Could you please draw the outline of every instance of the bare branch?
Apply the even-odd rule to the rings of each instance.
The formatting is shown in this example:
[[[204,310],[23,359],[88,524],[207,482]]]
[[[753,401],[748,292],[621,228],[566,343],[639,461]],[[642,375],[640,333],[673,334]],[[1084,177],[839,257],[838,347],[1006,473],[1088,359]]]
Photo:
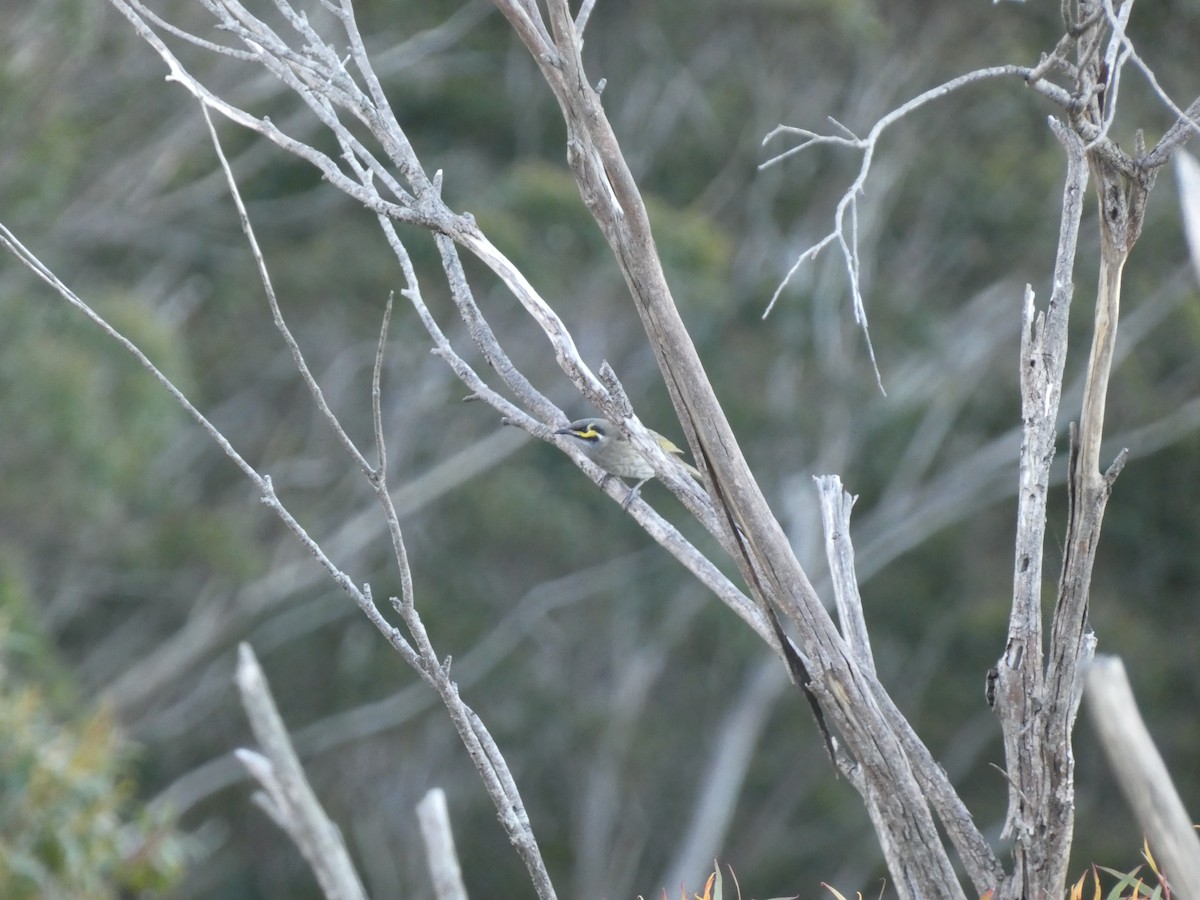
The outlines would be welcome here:
[[[23,263],[73,307],[132,355],[220,448],[258,489],[263,503],[270,508],[341,589],[350,596],[376,628],[410,665],[416,659],[412,649],[395,628],[384,618],[367,593],[361,590],[332,561],[315,541],[277,498],[269,477],[259,474],[237,451],[229,441],[146,355],[143,351],[76,295],[12,234],[7,227],[0,223],[0,241]]]
[[[1176,173],[1178,182],[1181,213],[1192,266],[1197,282],[1200,283],[1200,162],[1190,154],[1182,152],[1176,155]]]
[[[365,900],[366,895],[337,827],[327,816],[307,781],[263,673],[249,644],[243,642],[239,647],[237,683],[248,719],[265,756],[239,750],[239,757],[265,792],[262,805],[298,846],[316,876],[324,894],[330,900]]]
[[[848,645],[865,671],[875,676],[875,666],[854,567],[854,553],[849,526],[850,514],[856,498],[844,490],[839,476],[814,476],[820,499],[822,519],[825,533],[826,554],[831,574],[842,633]]]
[[[808,130],[779,125],[762,140],[764,144],[780,134],[793,134],[804,138],[801,143],[761,163],[760,170],[774,165],[806,149],[821,145],[836,145],[861,150],[863,155],[858,174],[839,200],[835,210],[833,229],[800,253],[775,290],[763,314],[764,318],[770,314],[780,296],[801,266],[818,255],[829,244],[836,242],[840,247],[850,286],[855,323],[861,327],[871,363],[880,390],[885,393],[870,336],[859,274],[860,266],[857,237],[858,198],[863,194],[880,138],[889,127],[925,105],[972,84],[1001,77],[1021,77],[1033,88],[1066,107],[1071,103],[1065,91],[1035,76],[1035,70],[1025,67],[1006,65],[977,70],[954,78],[911,99],[876,121],[865,138],[857,138],[838,122],[834,124],[850,136],[822,135]]]
[[[237,210],[240,224],[256,264],[276,329],[280,332],[291,355],[294,364],[309,391],[317,410],[328,423],[341,445],[368,478],[374,477],[372,467],[355,445],[326,401],[323,392],[308,366],[297,341],[285,321],[268,270],[239,190],[206,106],[200,105],[215,152],[225,174],[229,191]]]
[[[445,792],[440,788],[431,788],[417,805],[417,813],[433,883],[434,894],[437,900],[468,900],[451,828]]]
[[[705,483],[703,490],[672,466],[642,425],[611,366],[593,373],[552,305],[466,214],[452,211],[441,199],[441,172],[428,176],[390,108],[358,28],[351,0],[320,0],[349,42],[326,40],[288,0],[274,0],[285,27],[278,33],[235,0],[201,0],[238,49],[193,37],[146,11],[139,0],[111,0],[167,64],[171,77],[200,100],[277,324],[319,409],[378,496],[402,585],[393,605],[409,631],[407,640],[291,516],[270,485],[151,367],[261,491],[263,499],[442,700],[542,898],[555,896],[512,773],[479,718],[465,703],[418,615],[397,502],[388,480],[381,388],[391,297],[380,328],[371,381],[371,419],[377,453],[373,467],[337,422],[285,323],[240,197],[207,111],[211,108],[312,164],[330,183],[375,212],[407,282],[402,290],[432,341],[432,350],[501,421],[562,447],[550,432],[565,418],[507,356],[475,300],[459,258],[460,247],[483,262],[545,334],[559,367],[588,401],[618,424],[689,511],[729,551],[750,591],[748,596],[643,500],[629,505],[630,514],[786,660],[795,679],[839,735],[835,761],[864,798],[901,897],[956,898],[964,895],[933,817],[939,818],[978,894],[994,887],[1004,899],[1054,893],[1073,825],[1071,731],[1080,698],[1080,672],[1095,648],[1086,617],[1090,579],[1104,506],[1124,456],[1103,472],[1099,457],[1108,380],[1115,358],[1122,267],[1138,235],[1155,165],[1193,130],[1198,100],[1186,113],[1161,96],[1180,119],[1152,154],[1123,152],[1109,139],[1125,65],[1132,60],[1159,89],[1125,32],[1133,0],[1063,3],[1068,33],[1036,67],[1002,66],[967,73],[921,94],[879,119],[864,138],[832,119],[830,135],[779,126],[766,138],[789,134],[798,145],[763,163],[764,168],[812,146],[846,147],[863,153],[858,173],[837,204],[832,230],[799,254],[763,313],[767,315],[802,264],[837,243],[872,366],[883,390],[865,313],[859,206],[884,131],[921,107],[976,82],[1014,76],[1065,111],[1068,124],[1051,123],[1068,156],[1054,283],[1044,312],[1027,288],[1022,309],[1021,384],[1023,421],[1012,617],[994,684],[1010,771],[1008,834],[1014,838],[1015,871],[1008,879],[943,772],[877,680],[858,591],[848,524],[852,500],[835,479],[820,481],[830,569],[833,573],[842,632],[834,625],[756,483],[677,310],[655,249],[645,204],[579,53],[594,0],[584,0],[573,18],[567,0],[534,0],[495,0],[550,86],[567,121],[566,152],[581,192],[621,268]],[[1048,658],[1044,658],[1041,591],[1049,468],[1054,457],[1082,194],[1089,178],[1085,158],[1099,187],[1105,240],[1093,347],[1078,434],[1071,453],[1068,536]],[[339,144],[340,156],[323,155],[272,124],[215,96],[169,51],[162,31],[204,49],[261,65],[297,95]],[[458,315],[487,363],[476,370],[450,342],[425,304],[409,254],[394,228],[398,220],[432,232]],[[618,502],[626,490],[580,456],[577,465]],[[922,472],[928,458],[916,439],[910,447],[913,472]],[[975,465],[994,458],[999,442],[976,455]],[[936,447],[953,422],[940,421]]]
[[[1055,847],[1049,854],[1040,826],[1046,815],[1048,784],[1043,776],[1046,754],[1055,751],[1044,746],[1045,738],[1037,724],[1043,709],[1042,571],[1047,504],[1068,340],[1067,328],[1074,283],[1073,268],[1088,177],[1083,141],[1054,117],[1049,124],[1066,151],[1066,169],[1053,288],[1046,312],[1036,313],[1032,289],[1027,287],[1023,304],[1020,366],[1023,431],[1021,447],[1013,595],[1005,652],[997,664],[994,683],[989,679],[988,698],[1001,720],[1008,769],[1009,803],[1003,834],[1014,838],[1015,868],[1008,892],[1014,896],[1032,890],[1034,885],[1057,883],[1040,875],[1038,867],[1066,865]]]
[[[1117,111],[1121,75],[1132,47],[1124,35],[1133,6],[1132,0],[1123,4],[1119,13],[1112,13],[1110,0],[1105,0],[1105,6],[1111,14],[1109,20],[1111,31],[1100,74],[1107,73],[1107,78],[1097,83],[1096,90],[1102,97],[1100,131],[1089,141],[1086,149],[1090,151],[1106,141]],[[1102,37],[1102,31],[1096,28],[1096,42]]]
[[[1179,120],[1169,128],[1152,151],[1143,159],[1146,167],[1155,168],[1165,164],[1176,149],[1200,132],[1200,96],[1181,112]]]
[[[377,457],[375,470],[379,473],[387,473],[387,455],[383,429],[381,379],[389,325],[393,306],[393,297],[389,294],[382,319],[375,360],[372,370],[371,393],[371,409]]]
[[[1120,59],[1132,61],[1150,84],[1159,100],[1177,117],[1177,121],[1166,133],[1152,152],[1143,158],[1142,163],[1149,169],[1153,170],[1165,165],[1176,148],[1189,138],[1200,134],[1200,97],[1185,110],[1180,108],[1161,85],[1152,69],[1139,55],[1132,41],[1125,32],[1133,4],[1132,0],[1126,0],[1118,10],[1114,10],[1112,0],[1102,0],[1100,12],[1106,17],[1113,32],[1113,44],[1108,52],[1116,58],[1118,45]],[[1110,109],[1115,106],[1115,90],[1109,101]]]
[[[583,0],[575,20],[575,28],[581,41],[582,37],[596,0]]]
[[[498,817],[509,839],[525,864],[540,900],[552,900],[556,895],[537,844],[524,804],[507,764],[482,722],[461,698],[457,685],[450,679],[450,660],[441,661],[437,657],[424,625],[410,597],[392,598],[392,604],[409,630],[421,661],[418,670],[438,693],[460,738],[497,810]]]
[[[1148,841],[1164,872],[1172,894],[1181,897],[1200,897],[1200,840],[1162,759],[1141,717],[1122,661],[1118,657],[1100,656],[1089,666],[1086,677],[1086,696],[1091,708],[1093,725],[1122,792],[1146,834]]]
[[[585,76],[564,1],[552,0],[548,11],[557,52],[552,58],[530,41],[529,49],[567,116],[568,156],[584,198],[621,266],[697,461],[711,477],[710,491],[738,550],[734,560],[765,610],[777,602],[785,617],[796,625],[814,677],[808,686],[845,737],[862,768],[855,780],[873,809],[887,810],[876,818],[888,860],[902,896],[962,897],[927,806],[903,751],[883,723],[865,676],[853,662],[753,479],[679,315],[656,255],[645,207],[596,93]]]

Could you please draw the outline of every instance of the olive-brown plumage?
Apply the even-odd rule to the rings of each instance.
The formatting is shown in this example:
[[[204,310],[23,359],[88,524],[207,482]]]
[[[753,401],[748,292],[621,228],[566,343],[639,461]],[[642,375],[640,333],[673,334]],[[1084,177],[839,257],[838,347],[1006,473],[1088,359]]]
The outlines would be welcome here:
[[[656,474],[653,468],[622,432],[606,418],[593,417],[575,421],[554,433],[571,437],[582,452],[607,473],[623,478],[633,478],[638,480],[624,504],[631,502],[642,485]],[[648,429],[659,445],[672,459],[681,456],[683,451],[672,442],[658,433]],[[676,461],[698,480],[701,472],[681,459]]]

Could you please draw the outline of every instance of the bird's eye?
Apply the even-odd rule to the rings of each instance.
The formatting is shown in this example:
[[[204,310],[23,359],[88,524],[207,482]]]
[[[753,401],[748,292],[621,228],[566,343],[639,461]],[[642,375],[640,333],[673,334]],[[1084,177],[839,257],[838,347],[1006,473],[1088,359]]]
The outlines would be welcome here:
[[[602,432],[598,431],[595,426],[589,425],[584,429],[577,432],[578,435],[581,439],[590,441],[597,440],[602,436]]]

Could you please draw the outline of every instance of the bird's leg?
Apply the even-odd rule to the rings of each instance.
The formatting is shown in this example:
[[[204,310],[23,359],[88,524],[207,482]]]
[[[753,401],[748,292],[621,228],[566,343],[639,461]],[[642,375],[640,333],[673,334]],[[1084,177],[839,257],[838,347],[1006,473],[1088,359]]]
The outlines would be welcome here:
[[[638,497],[641,487],[648,481],[652,479],[655,475],[650,475],[636,483],[622,503],[622,509],[627,510],[630,504]]]

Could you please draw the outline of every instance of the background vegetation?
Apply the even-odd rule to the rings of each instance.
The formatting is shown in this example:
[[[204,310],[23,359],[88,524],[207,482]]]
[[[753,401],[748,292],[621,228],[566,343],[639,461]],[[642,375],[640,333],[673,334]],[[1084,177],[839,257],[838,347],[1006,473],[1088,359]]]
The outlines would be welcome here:
[[[811,474],[836,472],[858,497],[856,547],[880,676],[951,774],[981,825],[1003,822],[1000,733],[983,700],[983,675],[1001,651],[1011,586],[1017,419],[1017,309],[1025,282],[1043,289],[1051,272],[1062,159],[1045,123],[1049,108],[1017,83],[997,82],[946,98],[895,129],[868,184],[860,230],[871,328],[888,397],[877,392],[838,260],[823,257],[800,273],[764,322],[765,305],[799,250],[821,234],[857,160],[827,149],[760,172],[762,136],[780,122],[818,127],[828,114],[857,130],[914,93],[971,67],[1036,59],[1059,35],[1058,6],[838,2],[612,2],[599,3],[588,29],[587,57],[651,206],[668,277],[745,449],[810,572],[824,571]],[[472,894],[523,897],[527,881],[438,706],[261,506],[242,478],[131,361],[5,260],[0,265],[0,613],[40,648],[16,677],[62,695],[81,718],[102,701],[136,745],[137,796],[180,815],[193,857],[179,897],[316,897],[316,888],[294,848],[255,808],[229,751],[249,739],[231,684],[236,642],[254,644],[326,805],[344,831],[373,895],[429,896],[410,810],[428,786],[445,785]],[[474,403],[400,313],[388,359],[385,409],[422,613],[473,706],[486,718],[519,779],[556,882],[568,897],[629,897],[703,878],[676,868],[721,736],[740,728],[752,755],[720,854],[755,895],[816,894],[819,880],[871,893],[882,864],[859,798],[832,774],[808,717],[752,636],[551,449],[530,444]],[[140,342],[264,473],[341,566],[388,594],[388,543],[365,490],[314,412],[278,339],[194,103],[163,79],[163,65],[103,3],[44,0],[0,10],[0,217],[79,292]],[[423,156],[445,171],[449,203],[472,212],[564,317],[589,361],[610,360],[647,423],[676,436],[649,347],[564,164],[559,114],[526,55],[486,4],[360,2],[360,22],[380,56],[392,102]],[[1133,451],[1109,506],[1091,605],[1101,649],[1124,656],[1150,724],[1192,810],[1200,808],[1194,638],[1200,631],[1198,540],[1200,311],[1171,188],[1161,184],[1127,273],[1121,363],[1109,397],[1111,448]],[[331,403],[366,444],[370,368],[383,300],[400,282],[372,219],[305,168],[244,133],[221,125],[283,305]],[[1140,840],[1084,730],[1079,733],[1077,860],[1131,865]],[[1191,96],[1200,11],[1187,4],[1140,5],[1132,24],[1165,87]],[[525,372],[568,410],[575,401],[535,330],[504,293],[473,271],[478,297]],[[295,133],[315,132],[270,78],[210,60],[212,80]],[[1138,83],[1124,83],[1128,127],[1164,128],[1171,119]],[[429,300],[463,353],[470,349],[445,300]],[[647,499],[671,511],[675,500],[651,485]]]

